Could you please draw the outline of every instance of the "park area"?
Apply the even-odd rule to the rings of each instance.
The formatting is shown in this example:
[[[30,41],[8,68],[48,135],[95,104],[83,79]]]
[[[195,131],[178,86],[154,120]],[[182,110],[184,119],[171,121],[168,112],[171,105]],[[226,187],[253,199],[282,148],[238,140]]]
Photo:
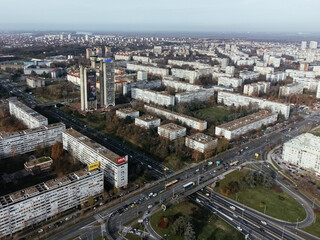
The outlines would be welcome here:
[[[222,240],[233,239],[244,239],[243,235],[235,229],[206,209],[188,201],[183,201],[178,204],[167,206],[167,210],[165,212],[161,210],[151,216],[150,222],[154,230],[160,235],[170,240],[180,240],[189,239],[188,237],[193,234],[194,238],[199,240],[216,239]]]
[[[230,111],[223,108],[217,107],[209,107],[211,108],[206,108],[198,110],[194,112],[193,112],[195,117],[202,119],[215,124],[220,124],[223,122],[227,121],[229,115],[231,114]]]
[[[260,173],[247,170],[235,171],[229,174],[221,181],[217,185],[215,189],[217,191],[223,195],[226,196],[260,212],[264,213],[270,216],[286,221],[294,222],[303,220],[306,216],[304,208],[293,198],[284,192],[282,190],[278,185],[274,184],[271,177],[263,175]]]

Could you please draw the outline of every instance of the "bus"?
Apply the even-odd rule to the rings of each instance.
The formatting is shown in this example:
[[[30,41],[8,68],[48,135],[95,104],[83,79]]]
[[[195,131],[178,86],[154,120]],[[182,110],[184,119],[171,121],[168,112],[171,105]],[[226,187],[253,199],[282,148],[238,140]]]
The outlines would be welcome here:
[[[185,190],[194,186],[196,184],[194,182],[190,182],[184,185],[183,186],[184,190]]]
[[[165,185],[165,189],[179,182],[179,180],[177,179],[174,180],[166,184]]]
[[[229,167],[235,166],[239,164],[239,163],[238,159],[237,161],[235,161],[229,164]]]

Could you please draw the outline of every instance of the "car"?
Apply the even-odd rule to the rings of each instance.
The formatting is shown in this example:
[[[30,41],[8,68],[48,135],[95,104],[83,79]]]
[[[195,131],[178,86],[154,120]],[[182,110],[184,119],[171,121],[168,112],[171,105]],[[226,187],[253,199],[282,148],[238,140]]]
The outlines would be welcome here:
[[[267,222],[262,220],[261,219],[261,223],[264,225],[267,225]]]
[[[157,195],[157,193],[155,193],[151,196],[156,197]]]
[[[201,202],[197,197],[196,200],[198,203],[202,203]]]
[[[242,220],[239,222],[245,226],[247,226],[247,222],[244,220]]]
[[[242,228],[239,226],[237,226],[237,229],[240,231],[242,231]]]
[[[265,232],[265,230],[261,227],[258,229],[262,232]]]
[[[152,208],[152,207],[151,203],[149,206],[148,204],[148,209]]]
[[[233,213],[233,217],[238,218],[238,215],[235,213]]]
[[[230,209],[235,210],[235,207],[234,206],[230,206]]]

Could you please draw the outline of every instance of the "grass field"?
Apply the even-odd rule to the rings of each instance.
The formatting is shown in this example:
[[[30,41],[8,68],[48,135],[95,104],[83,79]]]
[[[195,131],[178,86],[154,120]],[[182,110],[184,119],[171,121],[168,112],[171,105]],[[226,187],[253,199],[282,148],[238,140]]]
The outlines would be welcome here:
[[[155,231],[162,236],[166,234],[169,240],[182,240],[185,238],[182,236],[177,236],[173,235],[171,228],[173,223],[179,216],[186,215],[190,216],[192,219],[191,221],[196,234],[198,240],[217,239],[223,240],[232,239],[244,239],[243,235],[236,230],[221,219],[217,218],[211,213],[206,209],[202,208],[195,204],[190,202],[185,201],[178,204],[169,206],[165,212],[160,211],[151,216],[150,222]],[[167,217],[169,220],[168,228],[164,229],[158,227],[158,222],[161,217]]]
[[[320,212],[316,212],[316,219],[315,223],[307,227],[302,229],[303,230],[309,233],[318,237],[320,237]]]
[[[127,233],[129,234],[126,234],[125,238],[129,240],[141,240],[141,237],[135,234]]]
[[[283,192],[278,192],[273,189],[267,189],[261,186],[257,186],[254,188],[247,187],[247,188],[243,190],[238,192],[238,201],[243,204],[256,210],[263,213],[266,205],[266,214],[268,215],[282,220],[294,222],[296,221],[298,217],[302,220],[306,217],[306,214],[303,207],[293,198],[287,194]],[[225,186],[228,182],[233,181],[239,181],[245,175],[246,171],[235,171],[225,176],[227,177],[220,182],[219,188]],[[236,201],[236,194],[228,196]],[[216,189],[218,192],[219,190],[217,187]]]
[[[209,122],[219,122],[219,123],[223,122],[225,117],[230,115],[230,111],[227,110],[222,108],[214,107],[210,107],[212,108],[207,108],[198,110],[194,112],[195,116],[201,119],[205,120]]]

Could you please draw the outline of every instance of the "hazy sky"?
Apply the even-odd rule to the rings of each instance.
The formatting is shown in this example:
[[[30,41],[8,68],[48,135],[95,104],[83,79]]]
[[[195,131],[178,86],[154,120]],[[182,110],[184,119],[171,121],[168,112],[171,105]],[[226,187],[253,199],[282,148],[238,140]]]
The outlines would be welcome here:
[[[259,32],[320,32],[320,0],[0,0],[0,30],[52,30],[121,31],[198,31],[212,32],[216,31]]]

